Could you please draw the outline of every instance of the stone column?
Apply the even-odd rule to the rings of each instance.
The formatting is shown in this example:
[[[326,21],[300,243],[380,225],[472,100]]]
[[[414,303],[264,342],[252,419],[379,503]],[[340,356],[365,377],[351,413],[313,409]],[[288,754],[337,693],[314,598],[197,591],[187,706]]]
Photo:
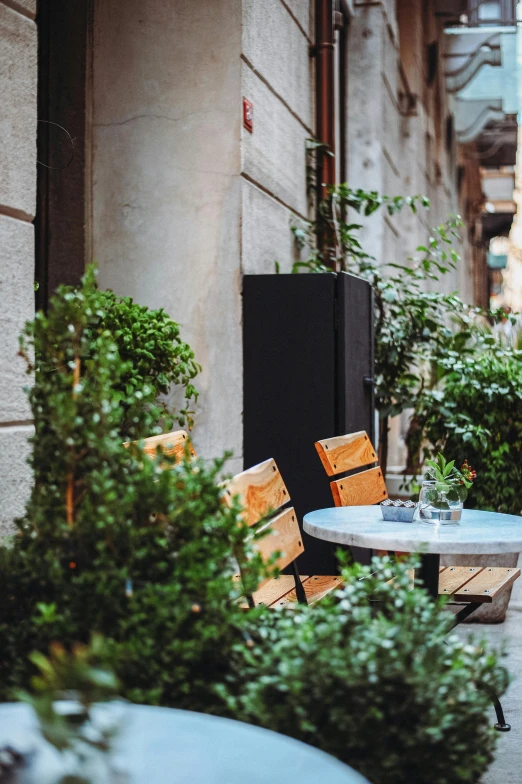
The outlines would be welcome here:
[[[12,520],[22,513],[30,485],[30,472],[26,462],[29,451],[28,436],[32,434],[31,415],[23,387],[27,382],[23,361],[18,357],[18,336],[25,322],[34,316],[34,219],[36,204],[36,131],[37,109],[37,34],[35,22],[36,0],[0,0],[0,93],[3,99],[0,120],[0,316],[1,349],[0,354],[0,536],[12,530]]]

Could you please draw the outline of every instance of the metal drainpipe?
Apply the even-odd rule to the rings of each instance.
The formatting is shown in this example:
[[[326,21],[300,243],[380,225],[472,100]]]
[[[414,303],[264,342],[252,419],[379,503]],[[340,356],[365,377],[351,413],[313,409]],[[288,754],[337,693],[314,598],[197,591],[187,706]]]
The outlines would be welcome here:
[[[316,66],[316,137],[319,142],[323,143],[331,154],[318,150],[317,161],[317,200],[318,204],[327,197],[328,186],[335,184],[335,139],[334,74],[334,45],[333,0],[316,0],[316,42],[315,46]],[[329,230],[319,225],[317,238],[318,248],[333,247],[333,237],[329,236]]]
[[[318,188],[320,200],[325,197],[327,186],[335,184],[335,162],[332,156],[335,152],[334,101],[334,35],[333,12],[333,0],[316,0],[316,43],[315,47],[316,61],[316,134],[318,141],[326,144],[332,155],[319,155]]]

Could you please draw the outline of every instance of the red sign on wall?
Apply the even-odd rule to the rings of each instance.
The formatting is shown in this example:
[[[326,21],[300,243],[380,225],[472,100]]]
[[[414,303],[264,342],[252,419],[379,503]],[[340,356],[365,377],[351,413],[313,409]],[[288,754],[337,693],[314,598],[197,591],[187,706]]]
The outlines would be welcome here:
[[[244,128],[251,133],[253,132],[253,104],[245,98],[243,98],[243,120]]]

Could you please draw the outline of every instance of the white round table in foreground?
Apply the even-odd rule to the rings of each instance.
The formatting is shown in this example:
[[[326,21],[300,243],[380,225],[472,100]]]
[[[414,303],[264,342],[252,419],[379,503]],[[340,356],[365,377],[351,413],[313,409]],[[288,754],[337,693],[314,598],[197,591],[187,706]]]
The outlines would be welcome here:
[[[121,732],[114,741],[115,752],[128,773],[128,784],[288,784],[293,781],[302,784],[317,784],[322,781],[331,784],[369,784],[367,780],[355,771],[324,752],[289,737],[258,727],[237,721],[189,711],[129,704],[125,709]],[[35,714],[29,706],[20,703],[0,705],[0,748],[10,745],[22,752],[29,749],[39,750],[41,754],[53,749],[44,741],[38,729]],[[44,776],[40,776],[37,784],[46,784]]]

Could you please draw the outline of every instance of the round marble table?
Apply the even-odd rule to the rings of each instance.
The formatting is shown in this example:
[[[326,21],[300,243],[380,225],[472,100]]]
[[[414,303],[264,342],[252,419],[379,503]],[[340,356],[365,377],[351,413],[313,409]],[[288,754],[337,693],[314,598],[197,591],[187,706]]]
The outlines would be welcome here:
[[[368,784],[367,780],[347,766],[317,749],[283,735],[237,721],[193,712],[148,706],[128,705],[124,709],[121,731],[114,742],[116,762],[128,773],[128,784],[229,784],[286,784],[295,780],[302,784],[315,784],[322,781],[332,784]],[[19,703],[0,705],[0,748],[9,744],[21,752],[38,749],[35,765],[40,762],[45,771],[35,773],[38,784],[49,784],[53,780],[47,773],[53,766],[53,758],[59,753],[43,741],[38,730],[34,713],[30,707]]]
[[[464,509],[460,523],[447,525],[426,524],[417,520],[412,523],[397,523],[383,520],[380,506],[329,507],[308,513],[304,518],[304,530],[311,536],[344,545],[383,550],[420,553],[422,561],[421,578],[432,595],[438,595],[438,577],[441,554],[490,554],[522,552],[522,517],[484,511]]]

